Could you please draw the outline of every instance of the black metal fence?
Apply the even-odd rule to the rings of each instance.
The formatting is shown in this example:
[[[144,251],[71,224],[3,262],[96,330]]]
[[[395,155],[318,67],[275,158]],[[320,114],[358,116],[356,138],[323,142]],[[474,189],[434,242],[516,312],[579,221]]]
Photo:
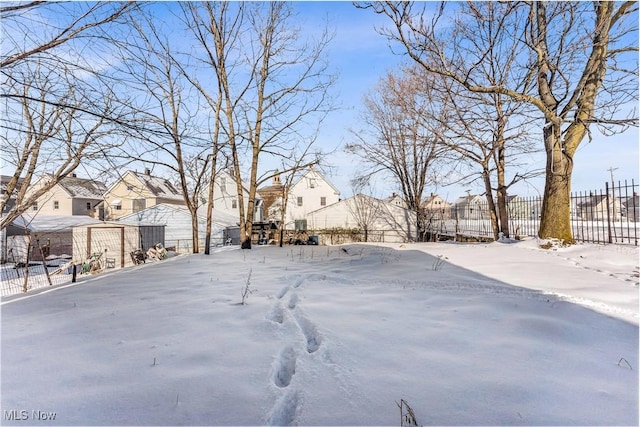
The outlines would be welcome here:
[[[640,230],[640,210],[638,194],[638,185],[634,180],[615,183],[605,183],[604,189],[571,193],[571,223],[574,240],[582,242],[612,244],[638,245]],[[484,196],[469,196],[460,199],[455,203],[427,213],[427,231],[430,236],[494,238],[489,207]],[[542,196],[528,197],[512,196],[508,198],[507,207],[511,237],[537,236],[542,208]]]

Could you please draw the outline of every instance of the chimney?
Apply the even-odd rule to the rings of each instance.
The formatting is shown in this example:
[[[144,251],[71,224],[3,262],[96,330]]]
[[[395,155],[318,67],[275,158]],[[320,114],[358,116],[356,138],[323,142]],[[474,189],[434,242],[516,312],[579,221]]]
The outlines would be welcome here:
[[[145,175],[150,176],[150,172],[151,172],[149,168],[145,168]]]
[[[273,185],[281,185],[280,175],[278,174],[273,177]]]

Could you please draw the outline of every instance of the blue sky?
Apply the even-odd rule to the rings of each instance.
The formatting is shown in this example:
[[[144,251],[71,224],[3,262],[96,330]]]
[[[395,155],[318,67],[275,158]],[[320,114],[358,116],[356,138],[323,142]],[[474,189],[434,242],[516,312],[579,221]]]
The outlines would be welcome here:
[[[343,197],[351,196],[350,180],[356,176],[359,170],[358,160],[346,154],[343,149],[344,145],[355,138],[349,129],[358,129],[363,96],[374,88],[378,81],[389,70],[397,69],[405,61],[405,57],[393,53],[386,38],[377,33],[375,28],[387,25],[387,19],[368,10],[357,9],[351,2],[342,1],[324,2],[293,2],[294,9],[298,12],[302,31],[312,34],[323,29],[325,24],[336,33],[328,52],[331,70],[339,75],[333,92],[339,108],[328,115],[321,128],[317,144],[325,151],[333,153],[325,160],[331,167],[326,170],[327,177],[340,189]],[[603,188],[605,182],[610,180],[609,167],[617,168],[614,172],[616,180],[638,180],[639,138],[638,129],[631,129],[623,134],[605,138],[594,128],[592,142],[584,141],[576,154],[572,188],[577,191],[585,191]],[[451,200],[463,195],[468,188],[475,193],[481,193],[485,190],[479,185],[454,184],[443,188],[428,188],[426,193],[435,192]],[[526,185],[520,185],[513,188],[510,194],[529,195],[541,194],[545,183],[542,177]],[[373,184],[373,196],[384,197],[399,189],[380,176]],[[171,20],[170,9],[177,4],[159,3],[154,6],[160,15]],[[530,169],[544,167],[543,155],[526,159]]]
[[[351,192],[349,181],[356,173],[358,169],[354,159],[345,154],[341,147],[353,138],[349,131],[358,127],[358,117],[360,113],[362,97],[375,86],[377,82],[387,71],[397,68],[406,59],[393,53],[386,39],[375,31],[375,26],[385,25],[388,21],[369,10],[359,10],[349,2],[296,2],[295,7],[299,12],[303,25],[311,25],[326,18],[329,25],[336,33],[329,52],[331,65],[340,75],[334,92],[341,107],[328,116],[321,130],[318,143],[328,150],[337,147],[338,151],[327,160],[334,165],[328,178],[342,191],[343,197],[349,196]],[[638,180],[639,160],[639,139],[638,130],[633,128],[620,135],[605,137],[592,128],[592,142],[584,141],[576,153],[572,187],[576,192],[603,188],[605,182],[610,180],[609,167],[618,168],[614,172],[615,180]],[[485,191],[479,186],[454,185],[433,190],[450,199],[463,195],[466,188],[478,193]],[[541,178],[531,181],[531,185],[518,185],[512,189],[512,194],[529,195],[542,194],[545,179]],[[398,189],[378,178],[375,182],[375,196],[383,197]],[[527,159],[528,165],[544,167],[544,156],[538,156]]]

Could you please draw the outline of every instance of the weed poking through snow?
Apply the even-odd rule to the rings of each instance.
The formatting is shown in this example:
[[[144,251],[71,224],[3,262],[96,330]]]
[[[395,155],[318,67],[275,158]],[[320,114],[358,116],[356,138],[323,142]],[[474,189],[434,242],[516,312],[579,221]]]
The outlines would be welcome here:
[[[405,400],[401,398],[400,403],[396,402],[397,406],[400,408],[401,422],[401,427],[418,427],[419,425],[417,421],[413,410]]]
[[[435,271],[439,271],[442,267],[446,259],[447,261],[448,257],[444,257],[443,255],[438,255],[436,259],[434,261],[432,265],[432,270]]]
[[[249,295],[257,291],[253,289],[251,289],[251,283],[250,281],[252,273],[252,269],[250,269],[245,285],[241,292],[242,299],[241,301],[241,305],[246,305],[246,300],[248,299]]]

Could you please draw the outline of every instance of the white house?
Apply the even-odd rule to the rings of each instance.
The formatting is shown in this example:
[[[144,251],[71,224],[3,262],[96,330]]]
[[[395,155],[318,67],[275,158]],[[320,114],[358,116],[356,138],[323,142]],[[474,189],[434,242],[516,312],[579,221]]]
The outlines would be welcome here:
[[[476,220],[481,219],[485,219],[489,217],[489,213],[487,209],[487,203],[485,199],[479,195],[466,195],[458,198],[451,207],[457,219],[471,219]]]
[[[239,201],[236,180],[233,174],[229,170],[218,171],[214,180],[213,215],[227,219],[233,218],[236,226],[239,222],[240,216]],[[257,193],[254,208],[254,222],[263,222],[262,199]],[[249,191],[243,183],[242,188],[245,213],[246,214],[248,207]],[[202,215],[206,217],[206,207],[207,203],[206,198],[208,194],[208,188],[206,188],[202,194],[203,203],[201,209]]]
[[[311,212],[307,214],[308,228],[315,231],[338,228],[367,230],[375,233],[379,236],[383,234],[384,242],[405,242],[415,240],[417,232],[416,218],[414,213],[397,205],[369,196],[359,194]]]
[[[385,200],[386,201],[392,204],[403,208],[407,208],[407,204],[405,200],[398,194],[394,192],[390,197]]]
[[[299,179],[292,184],[288,192],[288,200],[286,210],[285,228],[292,229],[304,230],[308,228],[307,222],[309,213],[331,205],[340,201],[340,191],[317,170],[311,166],[302,175]]]

